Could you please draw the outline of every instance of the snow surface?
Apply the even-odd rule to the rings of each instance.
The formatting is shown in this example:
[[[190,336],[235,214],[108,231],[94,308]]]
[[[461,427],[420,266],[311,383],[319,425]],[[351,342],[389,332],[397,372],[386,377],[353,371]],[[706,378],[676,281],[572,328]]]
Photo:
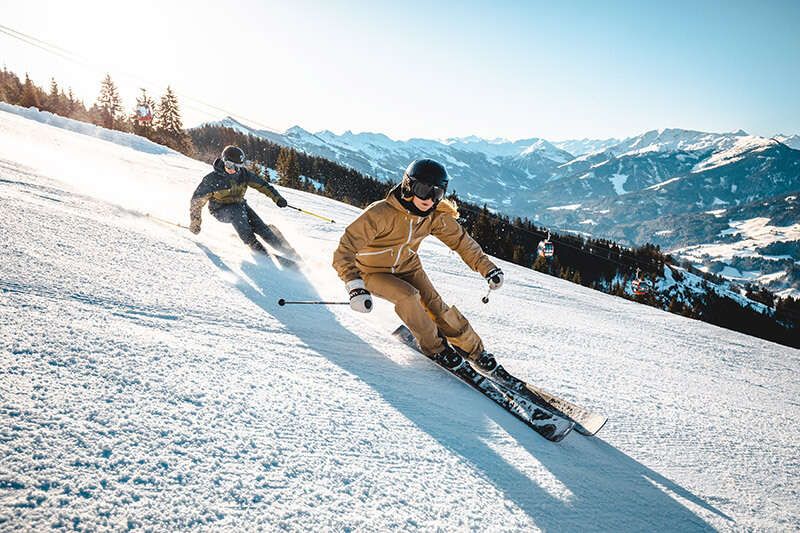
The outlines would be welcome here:
[[[682,179],[681,177],[674,177],[653,185],[645,188],[645,190],[659,190],[667,185],[678,181]]]
[[[734,257],[758,257],[767,258],[771,257],[759,253],[756,249],[766,246],[775,241],[787,241],[800,240],[800,222],[787,226],[775,226],[770,224],[770,217],[755,217],[750,219],[728,222],[729,228],[721,231],[719,236],[737,236],[739,240],[732,243],[708,244],[696,245],[672,251],[691,260],[698,260],[706,255],[728,261]]]
[[[572,211],[576,210],[580,208],[582,204],[568,204],[570,205],[556,206],[548,207],[547,210],[565,210]]]
[[[617,195],[622,195],[627,194],[628,191],[625,190],[624,186],[627,181],[628,175],[615,173],[609,180],[612,184]]]
[[[329,265],[342,228],[360,212],[353,207],[301,192],[282,190],[290,203],[335,218],[337,225],[278,208],[261,195],[249,193],[249,203],[288,237],[307,261],[301,272],[291,272],[251,255],[227,227],[206,214],[199,237],[142,213],[186,224],[189,195],[209,166],[171,152],[157,153],[98,128],[78,132],[26,119],[20,110],[0,111],[0,252],[0,529],[172,530],[196,526],[217,530],[362,530],[611,531],[798,530],[799,351],[639,305],[501,261],[508,280],[486,306],[480,303],[486,283],[440,243],[426,241],[420,256],[447,302],[457,305],[511,371],[611,418],[597,439],[573,434],[558,445],[546,441],[505,412],[392,339],[389,333],[398,323],[389,304],[379,300],[372,315],[356,315],[346,306],[277,306],[276,299],[345,299],[345,291]]]

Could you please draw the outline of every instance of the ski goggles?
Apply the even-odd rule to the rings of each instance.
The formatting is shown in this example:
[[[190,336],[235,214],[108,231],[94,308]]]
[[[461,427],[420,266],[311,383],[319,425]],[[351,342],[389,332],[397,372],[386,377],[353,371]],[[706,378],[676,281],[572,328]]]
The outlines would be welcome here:
[[[444,197],[446,189],[438,186],[424,183],[410,177],[409,186],[413,195],[423,200],[431,199],[437,202],[441,201]]]
[[[232,161],[224,160],[223,159],[224,167],[228,170],[238,170],[242,167],[245,165],[242,163],[236,163]]]

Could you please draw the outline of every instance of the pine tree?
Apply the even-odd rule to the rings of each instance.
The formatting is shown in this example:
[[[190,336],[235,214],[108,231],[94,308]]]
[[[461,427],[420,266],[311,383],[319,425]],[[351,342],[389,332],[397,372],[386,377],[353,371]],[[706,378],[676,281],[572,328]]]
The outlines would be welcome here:
[[[494,232],[492,226],[492,217],[485,203],[483,207],[478,215],[477,219],[473,227],[471,228],[470,233],[475,240],[480,244],[486,252],[492,254],[495,252],[493,244],[494,237]]]
[[[525,264],[525,250],[523,246],[519,245],[512,245],[512,262],[519,264]]]
[[[540,272],[548,272],[549,267],[547,258],[542,255],[537,255],[537,256],[532,266],[533,269]]]
[[[23,107],[34,107],[39,108],[41,105],[37,89],[26,73],[23,87],[19,102],[19,105]]]
[[[177,97],[169,85],[158,106],[155,118],[156,137],[158,141],[172,148],[185,154],[191,154],[193,150],[191,139],[183,129],[182,120]]]
[[[253,159],[247,167],[253,174],[269,182],[268,176],[266,174],[264,166],[259,162],[257,160]]]
[[[300,169],[298,160],[295,151],[289,148],[283,147],[279,153],[276,168],[278,175],[278,184],[283,186],[301,189],[300,173]]]
[[[68,90],[66,97],[66,108],[64,111],[66,116],[71,118],[75,118],[75,115],[85,106],[75,98],[72,88],[70,87]]]
[[[554,255],[549,262],[549,273],[554,276],[559,276],[562,269],[562,266],[558,257]]]
[[[51,78],[50,91],[48,95],[47,102],[47,110],[53,113],[59,114],[63,114],[62,104],[62,100],[61,98],[63,94],[59,92],[58,84],[54,78]]]
[[[95,106],[100,115],[99,117],[100,125],[107,128],[114,129],[118,127],[122,121],[121,116],[123,112],[122,102],[117,88],[109,74],[107,74],[101,83],[101,89]]]

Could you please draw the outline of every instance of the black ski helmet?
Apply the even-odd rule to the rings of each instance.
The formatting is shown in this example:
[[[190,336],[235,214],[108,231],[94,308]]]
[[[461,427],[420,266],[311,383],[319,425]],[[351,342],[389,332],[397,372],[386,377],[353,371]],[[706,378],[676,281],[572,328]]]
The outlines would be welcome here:
[[[233,163],[235,165],[243,165],[245,162],[245,155],[242,149],[236,146],[230,145],[224,148],[221,155],[221,159],[225,162]]]
[[[420,159],[412,162],[407,168],[404,173],[401,187],[403,196],[408,197],[413,195],[414,182],[418,182],[426,185],[430,188],[435,187],[441,189],[442,195],[446,192],[449,181],[449,177],[445,168],[442,164],[431,159]],[[440,197],[437,201],[442,199]]]

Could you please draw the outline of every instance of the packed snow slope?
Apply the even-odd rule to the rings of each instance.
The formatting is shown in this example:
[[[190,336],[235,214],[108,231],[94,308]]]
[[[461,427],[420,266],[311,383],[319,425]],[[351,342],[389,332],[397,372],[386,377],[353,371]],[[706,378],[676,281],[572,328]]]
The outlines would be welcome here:
[[[135,137],[84,126],[31,111],[0,111],[0,474],[0,529],[171,530],[193,526],[230,530],[484,530],[618,531],[793,530],[800,528],[798,509],[798,351],[635,304],[503,262],[507,284],[482,305],[486,283],[440,243],[430,241],[420,250],[423,262],[448,302],[458,305],[509,370],[569,399],[608,414],[610,421],[596,439],[572,434],[559,444],[549,443],[507,413],[390,337],[397,322],[390,305],[379,300],[372,315],[356,315],[346,306],[277,306],[277,299],[345,299],[345,292],[329,263],[343,228],[360,210],[320,197],[283,189],[290,203],[335,218],[334,225],[277,206],[251,190],[247,202],[291,239],[306,261],[301,273],[284,270],[271,261],[253,257],[226,226],[206,215],[199,237],[152,217],[186,224],[189,195],[209,167]]]

